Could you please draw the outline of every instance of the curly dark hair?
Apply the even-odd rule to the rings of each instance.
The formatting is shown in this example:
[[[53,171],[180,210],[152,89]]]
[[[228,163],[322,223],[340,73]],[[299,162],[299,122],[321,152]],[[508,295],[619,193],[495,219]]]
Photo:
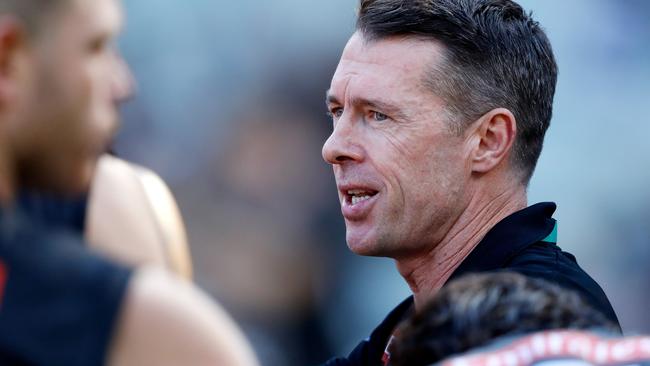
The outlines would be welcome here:
[[[615,332],[615,326],[601,313],[587,305],[577,293],[540,279],[527,277],[520,274],[509,272],[467,275],[451,282],[440,290],[423,309],[398,327],[397,337],[390,347],[392,366],[410,366],[429,365],[451,356],[485,344],[489,341],[504,335],[520,335],[542,330],[559,329],[588,329],[595,328]]]

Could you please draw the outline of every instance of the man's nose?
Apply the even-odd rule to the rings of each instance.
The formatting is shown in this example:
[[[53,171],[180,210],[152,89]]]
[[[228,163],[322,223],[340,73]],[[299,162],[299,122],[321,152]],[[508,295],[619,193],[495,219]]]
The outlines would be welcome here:
[[[325,161],[334,165],[339,165],[346,162],[361,161],[363,157],[363,150],[360,143],[361,139],[352,120],[344,115],[337,122],[332,133],[324,144],[322,150],[322,155]]]
[[[115,64],[113,76],[111,82],[111,92],[114,101],[119,102],[123,101],[132,96],[135,86],[135,82],[133,76],[129,67],[125,60],[118,53],[115,58]]]

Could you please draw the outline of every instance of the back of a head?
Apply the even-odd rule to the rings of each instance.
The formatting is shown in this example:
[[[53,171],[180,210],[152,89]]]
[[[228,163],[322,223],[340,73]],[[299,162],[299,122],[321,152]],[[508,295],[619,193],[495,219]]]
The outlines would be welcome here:
[[[441,289],[425,307],[402,325],[396,340],[391,346],[391,366],[408,366],[428,365],[453,355],[481,346],[498,337],[521,335],[543,330],[556,329],[601,329],[607,331],[614,329],[604,315],[593,309],[582,300],[578,294],[540,279],[530,278],[516,273],[501,272],[488,274],[469,275],[453,281]]]
[[[511,162],[524,183],[528,183],[541,152],[545,133],[550,123],[557,76],[557,67],[549,41],[538,23],[517,4],[510,0],[361,0],[356,29],[370,42],[391,37],[413,37],[441,42],[446,50],[445,61],[440,65],[433,65],[425,83],[446,102],[453,129],[460,133],[469,124],[484,114],[496,108],[506,108],[512,112],[517,122],[517,138],[514,144]]]

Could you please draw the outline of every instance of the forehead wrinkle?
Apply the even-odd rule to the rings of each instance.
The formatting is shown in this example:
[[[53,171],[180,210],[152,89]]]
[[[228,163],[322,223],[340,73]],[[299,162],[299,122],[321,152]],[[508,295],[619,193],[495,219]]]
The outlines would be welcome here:
[[[338,69],[334,76],[333,81],[336,81],[336,83],[332,83],[331,88],[327,91],[326,96],[326,103],[331,104],[333,103],[338,104],[344,104],[350,100],[347,100],[350,93],[348,92],[353,75],[354,76],[359,74],[355,72],[348,72],[341,78],[344,80],[340,80],[338,76],[339,72]],[[340,94],[342,88],[343,95]],[[344,83],[342,86],[338,85]]]
[[[430,66],[432,61],[428,61],[422,65],[417,66],[405,61],[396,63],[394,59],[386,58],[386,61],[378,60],[373,61],[365,60],[360,61],[354,59],[348,58],[344,60],[345,62],[345,77],[348,78],[347,83],[350,83],[350,79],[354,76],[360,77],[363,80],[373,80],[383,87],[398,88],[402,88],[407,81],[412,82],[414,87],[418,88],[422,92],[430,91],[425,82],[428,75]],[[398,72],[392,73],[387,71],[393,69]],[[391,74],[391,78],[386,76]]]
[[[382,113],[388,114],[394,119],[406,121],[411,119],[410,114],[405,113],[404,108],[408,106],[396,101],[392,101],[389,95],[383,97],[374,93],[363,86],[363,81],[361,85],[357,85],[353,76],[365,77],[356,73],[347,72],[345,78],[344,95],[336,95],[335,88],[340,92],[340,87],[333,85],[333,88],[327,91],[326,100],[327,105],[346,105],[348,108],[361,110],[364,108],[370,108]],[[396,89],[397,86],[393,83],[388,83],[377,87],[383,90],[394,90],[395,94],[400,91]],[[381,77],[378,79],[385,82]]]

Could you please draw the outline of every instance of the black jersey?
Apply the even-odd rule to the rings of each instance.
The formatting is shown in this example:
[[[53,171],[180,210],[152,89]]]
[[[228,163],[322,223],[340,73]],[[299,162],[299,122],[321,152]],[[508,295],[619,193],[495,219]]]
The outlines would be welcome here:
[[[105,361],[130,275],[131,270],[103,258],[89,251],[84,244],[78,228],[60,224],[51,224],[14,210],[10,213],[0,213],[0,365],[103,365]]]
[[[493,227],[453,273],[449,281],[469,273],[476,273],[500,271],[512,271],[531,277],[543,279],[578,293],[586,303],[604,314],[613,324],[618,325],[618,319],[609,301],[601,288],[578,264],[574,256],[562,250],[557,244],[557,222],[552,216],[557,206],[553,203],[547,202],[537,204],[512,214]],[[412,296],[398,305],[371,334],[369,338],[360,342],[347,358],[333,358],[322,366],[382,365],[387,363],[390,357],[387,351],[387,346],[397,325],[411,314],[415,305]]]

